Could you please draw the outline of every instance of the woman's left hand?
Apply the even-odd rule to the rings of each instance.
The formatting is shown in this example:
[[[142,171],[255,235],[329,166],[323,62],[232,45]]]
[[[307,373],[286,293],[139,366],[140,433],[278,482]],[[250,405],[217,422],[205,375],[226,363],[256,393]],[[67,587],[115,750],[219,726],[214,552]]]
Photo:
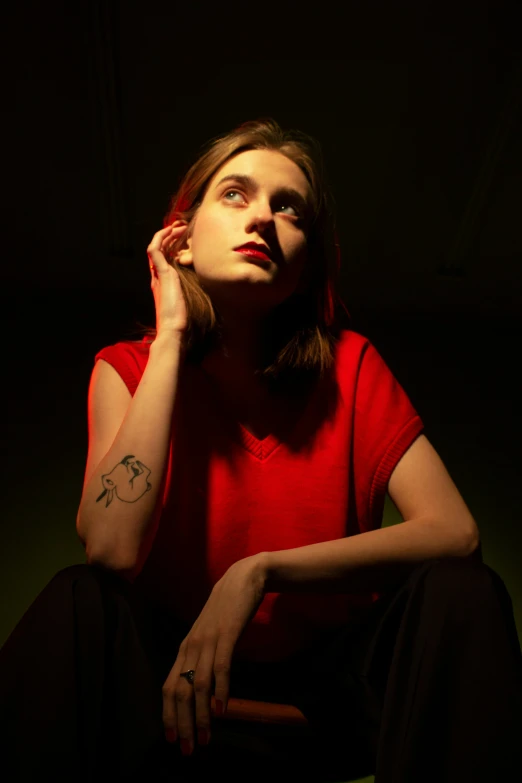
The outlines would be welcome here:
[[[163,724],[170,742],[179,737],[182,742],[182,750],[188,749],[189,740],[191,753],[194,746],[194,724],[198,730],[198,742],[203,742],[205,729],[210,737],[211,697],[213,674],[215,679],[215,699],[221,701],[225,711],[228,700],[231,662],[235,645],[247,624],[254,616],[265,594],[265,573],[263,554],[248,557],[234,563],[214,586],[206,603],[190,631],[180,645],[177,658],[162,689],[163,701]],[[180,673],[191,669],[195,670],[193,685],[180,677]]]

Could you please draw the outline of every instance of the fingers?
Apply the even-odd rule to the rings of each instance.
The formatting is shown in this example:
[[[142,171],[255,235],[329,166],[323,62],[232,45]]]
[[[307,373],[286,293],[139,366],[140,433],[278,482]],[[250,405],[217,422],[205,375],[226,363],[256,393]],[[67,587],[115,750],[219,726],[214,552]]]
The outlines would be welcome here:
[[[181,749],[184,755],[191,754],[197,745],[207,745],[211,738],[211,700],[214,674],[216,681],[216,699],[222,701],[225,707],[228,700],[231,651],[226,653],[222,651],[218,661],[214,644],[196,645],[201,652],[195,664],[198,653],[194,650],[180,649],[178,658],[163,687],[163,722],[168,742],[180,739]],[[188,683],[180,674],[193,668],[195,672],[193,684]],[[174,736],[169,737],[169,730],[174,731]]]
[[[171,704],[164,708],[164,721],[175,714],[175,721],[182,752],[185,755],[191,754],[197,745],[205,745],[209,743],[211,720],[210,709],[213,667],[215,648],[213,644],[202,645],[198,644],[194,650],[187,649],[186,655],[181,657],[185,660],[179,672],[186,671],[191,668],[195,670],[195,674],[193,684],[188,683],[186,679],[178,676],[178,680],[171,695]],[[186,661],[195,661],[197,657],[197,662],[190,665]],[[196,649],[201,650],[199,658]]]
[[[213,668],[215,680],[215,696],[216,702],[220,701],[224,712],[226,712],[229,696],[231,665],[234,649],[234,643],[231,643],[231,637],[223,634],[219,638],[214,655]]]
[[[155,233],[147,249],[147,253],[149,260],[149,265],[153,273],[155,268],[159,272],[168,267],[164,254],[166,248],[186,230],[186,224],[176,221],[177,224],[172,224]]]
[[[210,709],[213,679],[213,669],[215,657],[215,646],[212,644],[208,644],[203,647],[197,666],[196,674],[194,680],[195,714],[195,724],[197,735],[197,741],[198,745],[206,745],[210,741],[211,733],[211,713]],[[181,726],[178,715],[178,724],[181,737],[184,737],[184,727]]]
[[[186,231],[186,225],[184,224],[177,225],[172,223],[171,228],[171,233],[164,237],[161,243],[161,250],[164,255],[168,250],[170,250],[177,241],[182,234]]]
[[[196,745],[194,733],[195,713],[194,699],[196,687],[200,695],[204,689],[201,659],[195,650],[191,650],[181,644],[177,659],[162,689],[163,701],[163,710],[162,717],[167,741],[173,742],[179,739],[183,755],[191,755]],[[186,678],[180,676],[182,672],[188,671],[192,669],[196,672],[193,683],[188,682]],[[210,687],[207,685],[208,699],[210,706]],[[206,721],[210,726],[210,715]]]
[[[169,742],[175,741],[179,738],[178,723],[178,716],[179,704],[182,698],[178,698],[178,692],[183,695],[184,700],[192,700],[193,696],[192,691],[192,685],[184,678],[180,677],[180,672],[189,670],[191,667],[182,668],[181,662],[185,660],[185,650],[181,645],[178,656],[162,688],[162,696],[163,700],[162,717],[166,737]]]

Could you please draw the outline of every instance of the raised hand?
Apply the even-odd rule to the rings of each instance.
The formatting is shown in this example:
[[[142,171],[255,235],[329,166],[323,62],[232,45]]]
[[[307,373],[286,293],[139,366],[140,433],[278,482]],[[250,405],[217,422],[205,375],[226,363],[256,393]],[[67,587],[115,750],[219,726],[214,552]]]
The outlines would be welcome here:
[[[164,254],[167,248],[182,235],[186,228],[186,224],[181,221],[176,222],[157,232],[153,237],[147,249],[151,274],[151,287],[155,302],[157,336],[167,332],[183,335],[187,328],[188,322],[187,308],[180,282],[180,278],[175,266],[168,263]]]

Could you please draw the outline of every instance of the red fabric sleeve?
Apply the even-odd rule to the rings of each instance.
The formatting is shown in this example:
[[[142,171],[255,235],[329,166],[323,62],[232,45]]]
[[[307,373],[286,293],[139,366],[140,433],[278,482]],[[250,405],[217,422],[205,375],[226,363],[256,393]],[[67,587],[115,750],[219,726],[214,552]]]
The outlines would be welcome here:
[[[366,485],[369,489],[364,501],[367,506],[364,516],[368,519],[371,530],[381,526],[385,499],[389,480],[396,465],[407,450],[424,429],[424,425],[406,393],[374,346],[369,341],[361,358],[355,404],[354,445],[354,464],[365,466],[364,473],[368,480]]]
[[[150,344],[143,342],[126,341],[105,347],[96,354],[94,362],[101,358],[111,364],[122,378],[133,397],[142,376],[148,360]]]

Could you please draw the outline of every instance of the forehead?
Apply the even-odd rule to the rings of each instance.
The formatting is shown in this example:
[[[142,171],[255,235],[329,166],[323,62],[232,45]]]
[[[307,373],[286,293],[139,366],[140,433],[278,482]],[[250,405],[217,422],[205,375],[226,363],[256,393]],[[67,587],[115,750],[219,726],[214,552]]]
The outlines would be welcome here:
[[[297,164],[281,153],[271,150],[248,150],[242,152],[225,162],[215,174],[210,183],[211,187],[224,177],[231,174],[244,174],[253,177],[260,186],[273,187],[292,187],[299,191],[306,199],[310,194],[309,184],[304,174]]]

